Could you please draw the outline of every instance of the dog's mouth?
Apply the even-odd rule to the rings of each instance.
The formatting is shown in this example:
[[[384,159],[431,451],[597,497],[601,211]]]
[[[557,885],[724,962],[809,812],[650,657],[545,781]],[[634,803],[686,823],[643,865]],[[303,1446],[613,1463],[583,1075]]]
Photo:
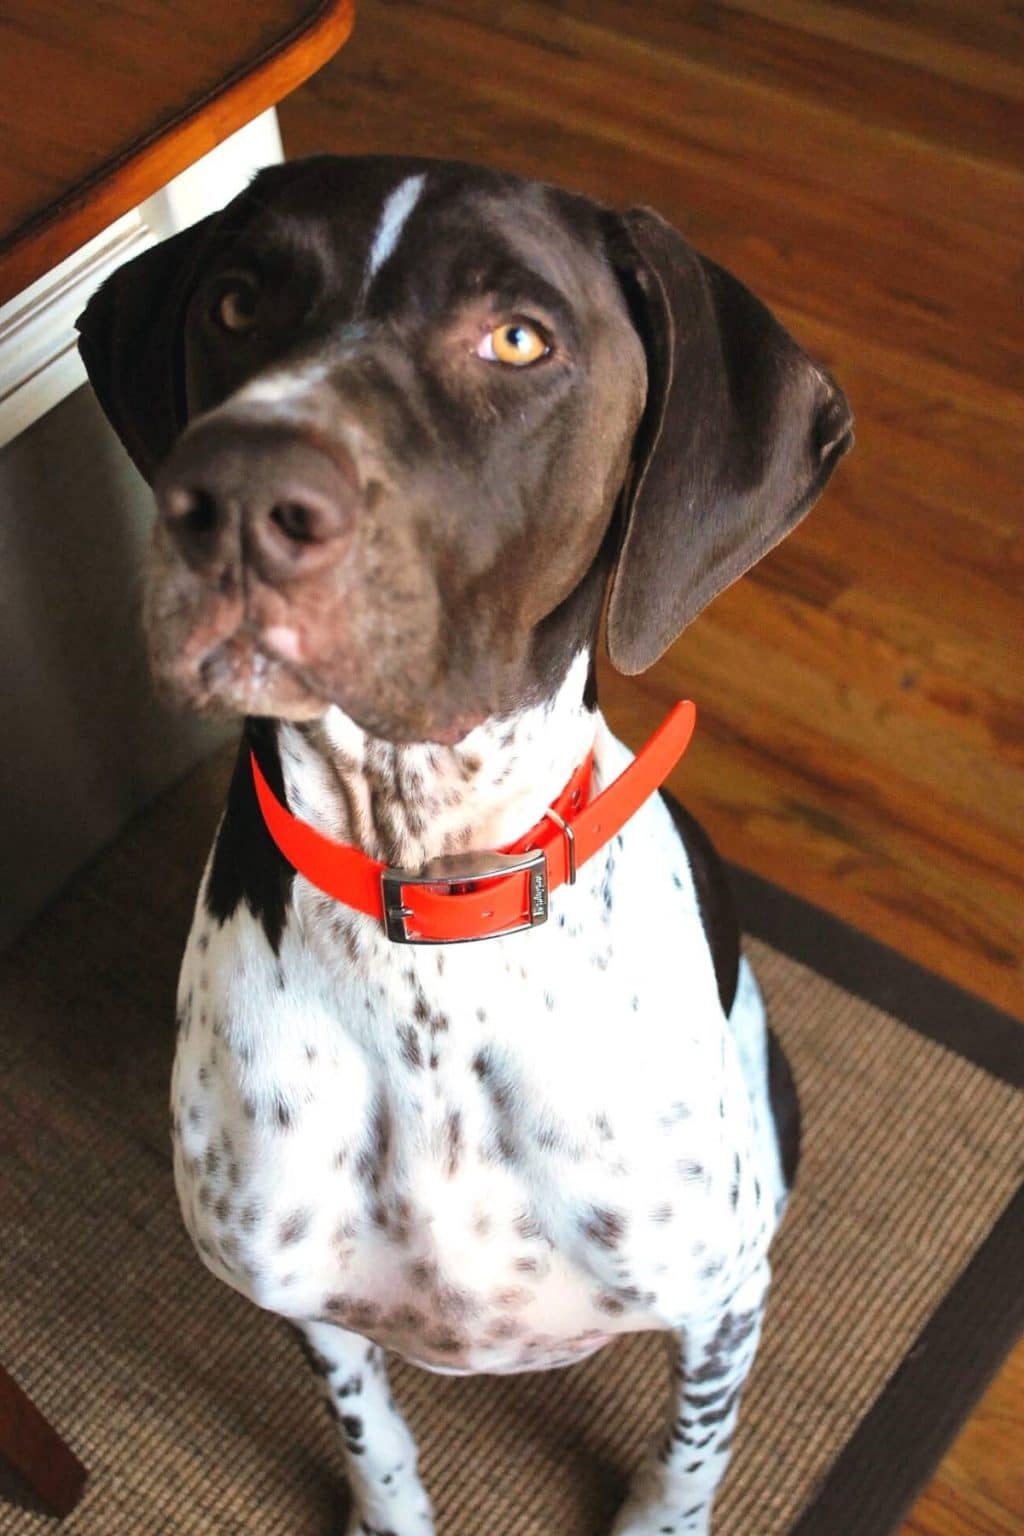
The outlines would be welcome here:
[[[263,632],[246,619],[227,635],[198,630],[175,655],[153,655],[153,669],[158,683],[174,704],[204,716],[258,715],[300,720],[321,716],[329,705],[299,662],[294,642],[285,630]]]
[[[334,706],[372,737],[394,743],[426,742],[453,746],[495,711],[487,679],[471,689],[462,670],[431,666],[432,655],[421,656],[400,643],[402,632],[391,633],[387,614],[375,609],[367,616],[339,605],[315,601],[315,592],[300,605],[283,593],[246,580],[221,581],[219,588],[184,579],[176,563],[169,578],[157,569],[148,587],[145,620],[152,674],[161,692],[173,706],[207,717],[260,716],[305,723],[322,717]]]
[[[277,653],[268,640],[241,630],[211,647],[188,677],[171,684],[178,703],[203,716],[254,715],[296,721],[319,719],[333,703],[364,729],[384,740],[414,742],[426,740],[441,746],[454,746],[487,717],[484,711],[467,712],[442,723],[399,722],[374,718],[372,709],[366,715],[326,696],[300,666]]]

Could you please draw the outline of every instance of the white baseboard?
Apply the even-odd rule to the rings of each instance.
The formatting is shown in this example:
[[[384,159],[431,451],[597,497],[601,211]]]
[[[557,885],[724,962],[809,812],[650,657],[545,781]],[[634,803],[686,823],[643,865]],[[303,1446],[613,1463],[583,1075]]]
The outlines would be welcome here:
[[[74,323],[92,293],[118,266],[159,240],[189,226],[239,193],[259,168],[284,159],[275,110],[271,109],[223,142],[158,193],[109,228],[16,297],[0,307],[0,447],[12,440],[85,381]]]

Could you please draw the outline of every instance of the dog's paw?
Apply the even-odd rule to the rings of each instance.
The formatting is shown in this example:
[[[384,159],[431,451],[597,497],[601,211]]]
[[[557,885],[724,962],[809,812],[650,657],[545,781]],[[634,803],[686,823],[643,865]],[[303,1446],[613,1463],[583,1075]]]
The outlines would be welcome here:
[[[434,1527],[432,1515],[429,1510],[412,1525],[406,1522],[396,1523],[392,1521],[390,1516],[376,1516],[376,1520],[385,1519],[386,1524],[373,1523],[364,1516],[357,1516],[347,1529],[346,1536],[434,1536]]]
[[[353,1509],[345,1536],[434,1536],[435,1529],[430,1501],[421,1485],[414,1483],[403,1486],[399,1485],[382,1489],[380,1498],[374,1500],[372,1506]]]
[[[363,1518],[359,1518],[355,1524],[349,1526],[346,1536],[408,1536],[414,1536],[413,1529],[402,1526],[401,1528],[389,1526],[385,1528],[370,1524]],[[434,1536],[434,1527],[431,1519],[429,1525],[419,1525],[415,1527],[415,1536]]]
[[[620,1511],[610,1536],[710,1536],[711,1529],[710,1507],[706,1504],[681,1509],[678,1502],[647,1502],[631,1498]]]
[[[668,1510],[623,1511],[613,1529],[611,1536],[710,1536],[711,1530],[710,1519],[705,1513],[685,1515],[675,1508]]]

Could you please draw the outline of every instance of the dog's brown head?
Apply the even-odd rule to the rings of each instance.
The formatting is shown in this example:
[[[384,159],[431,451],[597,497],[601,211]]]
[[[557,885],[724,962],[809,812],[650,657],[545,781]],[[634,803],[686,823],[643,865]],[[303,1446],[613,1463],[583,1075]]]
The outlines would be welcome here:
[[[319,716],[333,702],[372,733],[393,740],[455,741],[481,720],[550,693],[580,649],[593,641],[610,577],[607,643],[613,665],[630,674],[648,667],[704,605],[769,549],[807,512],[853,437],[844,396],[743,286],[646,209],[618,215],[575,195],[467,165],[412,159],[325,157],[266,170],[226,209],[123,266],[95,295],[80,322],[82,355],[102,405],[142,473],[154,482],[159,508],[146,621],[156,677],[192,707],[296,718]]]

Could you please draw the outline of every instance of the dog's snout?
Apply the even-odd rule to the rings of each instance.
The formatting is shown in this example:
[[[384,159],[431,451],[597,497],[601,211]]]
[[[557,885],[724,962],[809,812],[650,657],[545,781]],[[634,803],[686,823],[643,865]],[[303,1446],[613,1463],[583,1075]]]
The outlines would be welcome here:
[[[323,448],[295,429],[215,419],[197,425],[183,436],[157,478],[156,493],[160,516],[189,566],[198,572],[215,572],[231,559],[239,558],[267,580],[281,582],[310,575],[341,558],[354,529],[358,495],[357,476],[350,457],[340,445]]]

